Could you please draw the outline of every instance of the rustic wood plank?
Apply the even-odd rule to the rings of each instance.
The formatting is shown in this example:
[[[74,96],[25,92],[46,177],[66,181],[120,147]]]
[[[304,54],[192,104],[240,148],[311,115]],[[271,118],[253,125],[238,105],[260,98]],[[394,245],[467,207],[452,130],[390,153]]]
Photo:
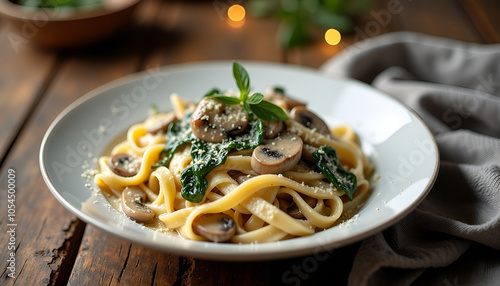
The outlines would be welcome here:
[[[161,29],[158,34],[173,37],[171,42],[164,38],[159,40],[158,47],[145,61],[145,66],[155,66],[188,61],[222,59],[244,59],[270,61],[278,62],[282,60],[281,48],[277,44],[275,38],[278,23],[274,18],[258,19],[247,18],[245,25],[236,29],[229,26],[214,13],[206,13],[213,8],[204,3],[187,3],[171,2],[164,5],[159,15],[165,15],[157,20]],[[183,277],[176,283],[184,283],[188,285],[269,285],[272,280],[282,284],[281,273],[271,273],[271,262],[223,262],[184,258],[180,262],[178,277]],[[311,47],[308,56],[313,57],[318,48],[317,44]],[[327,58],[333,54],[329,45],[325,52]],[[315,281],[319,281],[325,277],[324,273],[316,277]],[[323,61],[323,57],[310,65],[318,65]],[[202,48],[199,43],[205,44]],[[178,18],[178,22],[172,20]]]
[[[361,243],[359,242],[335,249],[325,249],[319,246],[317,250],[311,255],[282,260],[270,261],[270,284],[272,285],[347,285],[347,280],[357,251]]]
[[[68,213],[49,193],[47,189],[39,187],[43,184],[36,168],[25,168],[26,164],[36,166],[36,157],[28,153],[18,158],[25,162],[9,162],[8,168],[14,170],[16,175],[15,190],[15,221],[7,221],[7,216],[1,216],[0,225],[4,231],[14,231],[15,239],[11,241],[10,236],[4,235],[0,236],[0,243],[7,248],[8,243],[15,245],[15,261],[13,266],[9,263],[11,248],[0,253],[2,272],[1,278],[8,285],[21,285],[48,284],[57,277],[57,271],[66,260],[74,259],[75,253],[71,249],[74,245],[78,245],[84,225]],[[3,168],[0,181],[3,187],[7,185],[7,169]],[[7,200],[3,198],[0,202],[0,209],[2,214],[7,214]],[[6,276],[14,272],[15,279]],[[12,269],[6,268],[10,266],[15,267]],[[13,227],[8,223],[14,223]]]
[[[23,36],[19,31],[15,30],[3,21],[0,30],[0,62],[4,68],[0,69],[0,130],[2,134],[0,138],[0,165],[5,159],[6,153],[15,140],[26,119],[30,116],[32,109],[39,99],[40,91],[44,90],[46,83],[51,80],[52,70],[56,68],[57,60],[56,55],[47,52],[29,44],[29,38]]]
[[[230,26],[225,15],[224,7],[230,7],[225,1],[219,1],[223,6],[217,6],[210,1],[206,2],[198,1],[165,2],[157,20],[158,29],[156,37],[155,50],[147,59],[145,65],[151,67],[182,62],[214,60],[226,60],[249,59],[259,61],[266,61],[279,62],[281,58],[281,52],[274,39],[274,32],[277,28],[277,22],[271,19],[258,19],[247,17],[243,26],[236,28]]]
[[[392,0],[377,0],[370,11],[358,16],[358,20],[351,34],[344,35],[340,44],[332,47],[326,44],[322,37],[321,33],[317,33],[315,40],[311,44],[299,49],[291,49],[287,54],[287,59],[290,63],[314,67],[318,67],[325,61],[347,46],[367,38],[394,31],[411,31],[465,41],[482,43],[483,42],[500,42],[500,19],[497,14],[500,9],[498,1],[487,0],[477,1],[463,0],[465,11],[458,2],[451,0],[438,1],[424,0],[417,1],[403,0],[398,1]],[[467,14],[472,18],[473,22],[468,19]]]
[[[417,1],[401,0],[401,12],[394,15],[394,21],[390,21],[393,26],[394,30],[411,31],[437,36],[444,37],[464,41],[481,43],[483,40],[472,23],[467,16],[458,2],[453,0],[444,0],[440,1],[424,0]],[[390,3],[390,0],[385,3]]]
[[[226,285],[242,284],[247,285],[267,285],[269,271],[267,263],[243,263],[217,262],[174,256],[164,253],[152,252],[148,249],[113,237],[96,229],[91,226],[87,226],[79,255],[76,260],[74,269],[69,282],[108,284],[126,284],[133,281],[152,282],[150,278],[155,275],[154,284],[211,285],[219,284]],[[150,39],[151,43],[145,52],[147,56],[140,68],[145,68],[186,61],[222,59],[252,59],[272,61],[280,61],[280,52],[274,41],[274,35],[270,33],[259,33],[267,31],[269,27],[276,27],[275,22],[249,20],[240,28],[232,28],[225,23],[225,19],[219,19],[219,13],[208,3],[164,2],[149,1],[153,6],[161,3],[162,7],[146,8],[159,11],[155,27],[148,22],[141,23],[142,37]],[[131,263],[132,255],[116,257],[113,253],[122,253],[123,249],[127,249],[153,261],[164,261],[162,263],[142,265],[141,272],[137,271],[137,263],[146,263],[138,260]],[[110,262],[105,258],[91,259],[97,255],[109,258]],[[259,45],[255,45],[255,41],[263,42]],[[200,43],[207,44],[200,47]]]
[[[159,66],[182,62],[213,60],[235,60],[235,59],[279,62],[282,57],[281,51],[275,40],[275,35],[278,25],[274,19],[253,19],[248,16],[243,26],[236,28],[230,26],[224,13],[229,6],[224,6],[225,1],[219,1],[222,6],[217,6],[210,2],[174,2],[166,2],[162,7],[156,22],[159,28],[154,51],[146,58],[144,66],[149,67]],[[260,263],[226,262],[202,260],[181,257],[177,283],[184,285],[269,285],[269,264],[265,262]]]
[[[269,285],[269,262],[225,262],[194,259],[187,257],[182,257],[144,247],[127,241],[100,230],[92,226],[87,226],[77,259],[74,266],[79,271],[73,271],[68,284],[76,283],[88,285],[97,284],[116,285],[120,284],[127,285],[134,284],[141,285],[145,284],[158,285]]]
[[[478,32],[483,36],[485,43],[500,43],[500,19],[499,15],[500,11],[500,2],[493,0],[461,0],[460,2],[464,8],[465,13],[468,15],[477,28]]]
[[[186,258],[170,255],[166,253],[144,247],[116,237],[91,226],[87,226],[79,252],[74,264],[74,268],[69,279],[69,284],[101,285],[105,284],[114,285],[122,284],[127,285],[140,285],[144,284],[159,285],[173,285],[177,282],[189,278],[182,275],[190,266],[190,260]],[[137,69],[148,68],[144,60],[144,55],[150,55],[150,48],[155,46],[156,41],[163,41],[154,37],[158,36],[158,29],[152,25],[151,21],[159,10],[161,2],[152,0],[142,4],[135,27],[133,35],[129,35],[129,40],[121,44],[137,43],[130,49],[135,51],[133,62]],[[129,55],[125,54],[118,57],[124,59],[129,58]],[[115,66],[106,66],[108,70]],[[153,44],[149,45],[152,38]]]
[[[83,240],[74,266],[75,270],[71,275],[68,284],[89,285],[174,285],[178,278],[179,268],[182,259],[180,257],[138,245],[114,236],[92,226],[88,226],[85,232],[85,236]]]
[[[87,50],[67,51],[64,55],[60,66],[55,73],[54,78],[33,114],[20,134],[6,161],[2,170],[0,182],[5,185],[8,167],[14,169],[17,175],[16,215],[19,220],[16,236],[17,250],[16,254],[17,268],[17,280],[7,280],[7,283],[24,285],[65,283],[73,264],[67,255],[77,249],[80,242],[78,237],[83,230],[84,225],[59,204],[44,185],[38,166],[38,151],[43,134],[57,114],[66,106],[93,88],[136,71],[139,65],[140,55],[133,42],[123,41],[117,38]],[[6,266],[8,252],[1,251],[0,256],[0,266]],[[7,202],[2,197],[0,207],[2,213],[7,213]],[[6,216],[1,216],[0,225],[6,227]],[[1,245],[6,245],[8,237],[0,236]],[[26,65],[22,71],[34,69],[31,65]],[[34,62],[43,60],[44,56],[40,55]]]
[[[250,286],[257,285],[270,285],[270,262],[266,261],[248,262],[226,262],[195,259],[193,264],[193,268],[188,285],[198,285],[202,286],[209,285],[246,285]]]
[[[169,2],[152,0],[145,6],[143,14],[157,13],[152,24],[145,16],[132,30],[131,34],[114,37],[105,43],[85,51],[72,51],[64,53],[59,66],[52,67],[54,80],[47,88],[46,94],[25,126],[5,163],[0,175],[0,185],[7,185],[7,169],[12,168],[17,172],[17,217],[20,223],[16,229],[16,258],[17,280],[8,280],[5,270],[0,277],[7,285],[64,284],[69,280],[70,284],[137,284],[148,283],[158,285],[190,284],[257,285],[292,283],[288,278],[299,278],[299,282],[306,284],[323,284],[332,273],[344,280],[350,268],[350,262],[356,249],[356,245],[336,250],[326,257],[322,256],[313,263],[310,256],[271,262],[237,263],[208,261],[175,256],[149,249],[123,240],[90,226],[86,226],[63,208],[50,194],[44,186],[37,167],[29,168],[25,166],[37,166],[37,152],[43,133],[56,115],[69,103],[94,87],[137,70],[160,65],[197,60],[228,59],[243,59],[281,61],[282,55],[273,37],[278,24],[273,19],[255,20],[248,19],[244,26],[236,29],[227,25],[210,2]],[[439,23],[438,15],[444,11],[445,4],[437,4],[438,9],[430,16],[426,14],[429,1],[419,5],[412,3],[390,21],[387,29],[414,30],[432,34],[458,36],[451,31],[453,24],[445,24],[434,32],[431,24],[421,23],[418,15],[424,15],[434,23]],[[312,45],[300,53],[296,63],[315,67],[322,63],[324,58],[334,55],[338,50],[330,49],[321,54],[316,54],[323,47]],[[464,39],[474,41],[481,40],[476,31],[469,27]],[[456,6],[449,17],[452,23],[464,15]],[[0,252],[0,267],[7,268],[8,252]],[[308,276],[304,279],[293,272],[294,266],[301,267]],[[56,56],[47,51],[47,55],[33,56],[35,61],[47,61],[48,56]],[[31,88],[34,94],[45,94],[43,84]],[[7,213],[7,202],[2,198],[0,202],[0,213]],[[0,245],[8,245],[9,236],[0,236]],[[6,217],[1,216],[0,223],[3,229],[7,228]],[[19,68],[19,72],[31,72],[32,66]],[[347,41],[355,42],[361,38],[360,33],[358,39],[353,34]],[[47,80],[40,76],[40,82]]]
[[[291,48],[286,51],[286,62],[293,64],[317,68],[323,64],[327,60],[332,57],[345,48],[353,44],[362,40],[392,31],[390,24],[393,19],[394,11],[400,9],[400,5],[396,7],[389,5],[382,0],[373,0],[372,10],[353,16],[354,25],[351,32],[342,34],[341,42],[336,45],[330,45],[325,41],[324,36],[327,29],[315,27],[312,32],[312,41],[308,44],[299,48]]]

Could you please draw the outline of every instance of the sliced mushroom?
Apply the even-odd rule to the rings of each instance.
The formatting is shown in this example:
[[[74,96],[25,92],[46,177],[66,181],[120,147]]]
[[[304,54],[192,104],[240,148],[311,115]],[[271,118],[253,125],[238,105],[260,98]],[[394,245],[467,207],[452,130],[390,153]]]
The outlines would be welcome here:
[[[155,115],[149,118],[145,121],[146,129],[147,132],[152,134],[156,134],[160,132],[166,133],[168,128],[170,124],[176,120],[176,117],[174,113],[163,113]]]
[[[131,177],[136,175],[140,169],[141,159],[133,155],[125,153],[116,153],[109,158],[108,165],[112,172],[120,176],[125,177]]]
[[[313,152],[319,149],[311,145],[305,144],[303,146],[302,158],[308,162],[313,163],[314,163],[313,157],[312,156]]]
[[[282,121],[265,121],[264,123],[263,121],[264,129],[264,138],[267,139],[271,139],[276,137],[279,133],[283,131],[285,127],[285,123]]]
[[[232,135],[236,135],[242,133],[248,127],[249,118],[243,107],[239,104],[231,105],[226,105],[218,100],[213,98],[203,98],[200,102],[193,113],[191,120],[191,128],[195,136],[200,139],[205,141],[217,143],[222,141]]]
[[[298,206],[293,202],[287,209],[287,213],[292,217],[298,219],[305,219],[305,217],[304,215]],[[317,200],[311,197],[306,196],[305,198],[304,196],[304,201],[312,208],[314,208],[316,206]]]
[[[123,212],[128,216],[133,219],[140,222],[145,222],[149,221],[154,218],[154,213],[152,209],[142,203],[146,200],[146,194],[143,190],[136,186],[131,186],[125,188],[122,193],[122,200],[121,204]]]
[[[234,220],[229,216],[225,214],[221,213],[215,214],[205,214],[198,217],[193,221],[193,225],[195,232],[209,240],[215,242],[224,242],[230,239],[235,234],[236,230],[236,224]]]
[[[273,88],[271,93],[268,98],[272,101],[282,101],[286,103],[288,109],[291,109],[297,106],[306,106],[306,103],[296,100],[287,95],[285,95],[284,90],[280,88]]]
[[[297,121],[309,129],[313,129],[322,134],[326,136],[331,136],[330,130],[326,124],[322,119],[312,112],[307,109],[303,106],[298,106],[293,108],[290,112],[290,117],[296,121]]]
[[[289,132],[283,132],[277,138],[270,140],[263,140],[263,144],[258,146],[253,152],[251,160],[251,166],[254,171],[260,174],[279,174],[287,171],[293,168],[300,160],[302,152],[303,143],[300,137]]]

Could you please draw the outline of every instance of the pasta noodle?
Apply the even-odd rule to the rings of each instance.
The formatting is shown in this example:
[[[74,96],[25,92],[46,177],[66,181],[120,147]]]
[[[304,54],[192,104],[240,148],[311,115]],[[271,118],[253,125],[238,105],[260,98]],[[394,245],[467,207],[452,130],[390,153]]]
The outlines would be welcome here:
[[[174,110],[170,113],[152,115],[145,121],[129,127],[125,140],[114,146],[109,155],[99,158],[100,171],[94,178],[96,185],[110,198],[114,198],[121,205],[115,204],[116,209],[125,211],[123,203],[125,189],[138,188],[145,196],[142,200],[135,198],[135,203],[152,211],[152,219],[142,222],[147,226],[158,229],[175,230],[183,238],[194,240],[213,240],[201,234],[196,226],[198,218],[211,214],[223,214],[233,221],[235,232],[227,239],[234,243],[263,243],[303,236],[307,236],[336,225],[354,215],[363,204],[370,192],[369,179],[373,171],[373,166],[361,150],[359,140],[352,128],[346,125],[338,126],[329,130],[333,134],[329,137],[290,118],[285,123],[286,132],[298,137],[304,144],[316,149],[322,146],[333,147],[343,168],[354,175],[356,180],[355,192],[352,200],[312,164],[303,158],[288,170],[278,173],[259,173],[254,170],[252,160],[254,149],[229,151],[225,163],[217,166],[206,175],[207,186],[201,202],[197,203],[185,199],[182,194],[183,182],[182,174],[185,169],[196,164],[191,155],[191,142],[183,143],[172,155],[169,162],[161,166],[156,166],[162,157],[166,143],[174,138],[168,138],[165,131],[154,133],[148,131],[148,125],[155,117],[175,114],[175,121],[193,112],[194,106],[184,101],[176,94],[171,97]],[[124,165],[125,171],[136,170],[130,175],[123,175],[112,168],[118,163]],[[117,163],[113,163],[113,157],[118,154],[129,154],[125,157],[117,158]],[[286,103],[280,102],[288,110]]]

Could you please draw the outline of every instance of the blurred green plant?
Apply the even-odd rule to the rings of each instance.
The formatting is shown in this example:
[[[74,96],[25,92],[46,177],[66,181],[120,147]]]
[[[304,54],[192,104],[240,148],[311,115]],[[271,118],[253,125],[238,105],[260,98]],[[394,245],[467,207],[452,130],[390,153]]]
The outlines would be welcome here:
[[[353,16],[360,13],[366,12],[371,9],[372,5],[370,0],[252,0],[247,3],[247,8],[252,16],[259,17],[273,16],[280,21],[280,26],[277,35],[277,39],[281,46],[288,48],[306,45],[311,39],[311,29],[315,25],[325,29],[333,28],[342,33],[348,33],[352,31],[354,25],[353,20]]]
[[[71,7],[77,7],[92,6],[101,4],[101,0],[21,0],[17,1],[12,1],[20,5],[31,7],[44,8],[48,8]]]

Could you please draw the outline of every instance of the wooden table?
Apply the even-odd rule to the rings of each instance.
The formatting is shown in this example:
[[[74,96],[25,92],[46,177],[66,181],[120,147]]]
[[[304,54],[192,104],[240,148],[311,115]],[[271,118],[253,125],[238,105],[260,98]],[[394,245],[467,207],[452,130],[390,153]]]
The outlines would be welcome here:
[[[375,1],[372,11],[360,16],[356,33],[344,36],[342,43],[336,46],[328,46],[320,37],[308,46],[286,51],[276,45],[275,36],[278,24],[273,18],[255,19],[248,16],[246,22],[241,28],[231,28],[217,12],[213,1],[173,1],[147,0],[141,5],[132,25],[127,27],[127,31],[95,47],[77,50],[58,51],[42,49],[28,42],[17,51],[7,36],[15,31],[0,17],[0,159],[1,175],[0,222],[0,285],[76,284],[95,285],[113,284],[136,285],[148,284],[163,285],[265,285],[305,283],[312,284],[326,283],[333,273],[342,282],[346,281],[359,242],[331,252],[326,260],[316,264],[307,264],[307,257],[263,262],[216,262],[172,255],[147,248],[116,237],[91,225],[87,225],[59,204],[46,187],[39,170],[38,154],[43,134],[59,112],[72,102],[89,91],[110,81],[141,70],[182,62],[222,59],[237,59],[292,63],[316,68],[343,48],[363,38],[393,31],[414,31],[477,43],[500,43],[500,3],[496,0],[425,0],[413,1],[407,0]],[[10,228],[8,220],[7,191],[9,170],[15,170],[15,224],[15,280],[8,277]],[[383,18],[381,14],[389,9],[390,5],[398,5],[398,12]],[[224,4],[237,1],[219,1]]]

